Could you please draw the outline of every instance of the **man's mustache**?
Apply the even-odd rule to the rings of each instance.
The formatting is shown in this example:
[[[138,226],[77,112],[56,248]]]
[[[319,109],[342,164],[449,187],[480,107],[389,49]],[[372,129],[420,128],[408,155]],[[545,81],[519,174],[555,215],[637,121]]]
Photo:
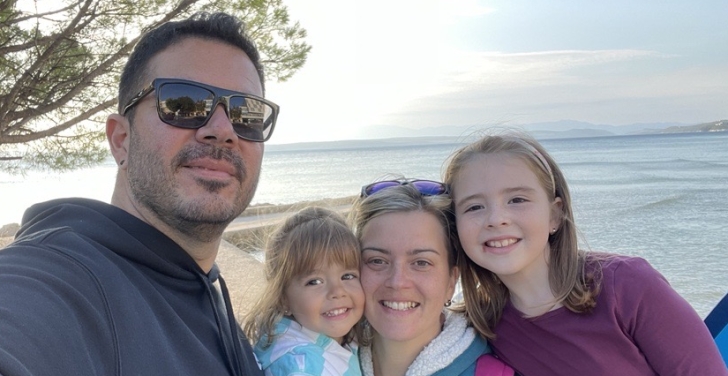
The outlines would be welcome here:
[[[192,161],[202,158],[210,158],[216,160],[224,160],[234,166],[235,172],[235,178],[242,183],[246,174],[244,162],[241,157],[228,148],[222,148],[211,145],[201,145],[197,146],[189,146],[180,151],[175,157],[171,164],[176,167],[188,164]]]

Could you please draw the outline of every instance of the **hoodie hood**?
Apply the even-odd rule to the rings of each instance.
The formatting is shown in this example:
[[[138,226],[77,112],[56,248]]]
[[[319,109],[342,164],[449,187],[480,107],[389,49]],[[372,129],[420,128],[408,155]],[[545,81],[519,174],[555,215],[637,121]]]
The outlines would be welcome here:
[[[17,240],[42,237],[46,234],[66,228],[77,233],[125,258],[144,265],[166,275],[185,280],[197,279],[199,274],[206,275],[196,262],[177,244],[155,228],[120,208],[95,200],[79,198],[53,200],[33,205],[24,214],[21,227],[16,235]]]
[[[187,335],[187,339],[198,345],[203,344],[209,350],[218,345],[225,361],[225,366],[231,374],[240,375],[252,373],[245,370],[249,364],[255,365],[247,340],[239,334],[227,288],[216,266],[206,274],[185,250],[157,229],[120,208],[95,200],[73,198],[54,200],[37,204],[29,208],[25,213],[14,243],[18,252],[35,248],[42,248],[64,254],[71,264],[79,266],[84,277],[71,282],[92,279],[110,306],[106,311],[125,318],[112,325],[144,326],[132,320],[143,310],[157,316],[151,316],[152,331],[159,331],[153,320],[177,320],[180,326],[179,330]],[[137,311],[131,309],[132,305],[118,298],[136,299]],[[176,342],[171,338],[163,334],[165,340]]]

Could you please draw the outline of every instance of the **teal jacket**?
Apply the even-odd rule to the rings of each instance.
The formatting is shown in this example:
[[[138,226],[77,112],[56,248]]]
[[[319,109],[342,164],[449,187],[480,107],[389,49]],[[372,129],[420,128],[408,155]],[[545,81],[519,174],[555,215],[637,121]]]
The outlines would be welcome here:
[[[254,350],[261,367],[267,376],[361,376],[357,353],[357,343],[352,343],[342,346],[331,338],[303,327],[295,321],[283,317],[276,325],[274,342],[269,346],[265,346],[268,337],[264,336],[256,345]]]

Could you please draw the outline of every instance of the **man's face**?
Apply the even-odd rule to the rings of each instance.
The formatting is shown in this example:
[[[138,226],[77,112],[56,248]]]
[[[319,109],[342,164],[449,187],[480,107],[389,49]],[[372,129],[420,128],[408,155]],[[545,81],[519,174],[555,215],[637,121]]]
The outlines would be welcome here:
[[[243,140],[236,136],[222,106],[218,106],[206,125],[198,129],[181,129],[162,123],[157,114],[155,93],[151,93],[138,103],[130,133],[128,164],[128,177],[132,201],[143,216],[148,211],[158,219],[174,229],[203,241],[215,239],[225,227],[246,208],[253,196],[257,185],[263,152],[263,144]],[[181,78],[236,91],[263,96],[258,74],[249,58],[242,50],[224,43],[196,38],[188,38],[159,53],[149,63],[150,78]]]

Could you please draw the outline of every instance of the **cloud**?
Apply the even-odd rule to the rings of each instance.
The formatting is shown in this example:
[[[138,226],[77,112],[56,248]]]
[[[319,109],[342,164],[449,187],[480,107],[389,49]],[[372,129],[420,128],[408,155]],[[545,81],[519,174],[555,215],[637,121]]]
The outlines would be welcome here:
[[[725,109],[718,104],[728,88],[728,69],[721,65],[682,68],[679,62],[683,57],[645,50],[580,50],[576,51],[553,51],[526,53],[463,53],[456,68],[442,73],[444,83],[440,92],[413,99],[396,111],[384,117],[383,123],[414,127],[449,125],[490,124],[503,122],[522,123],[571,119],[612,124],[658,121],[677,121],[690,122],[694,119],[723,118]]]
[[[416,66],[401,68],[412,76],[404,83],[400,77],[389,84],[388,99],[399,95],[398,105],[379,119],[383,123],[399,121],[407,117],[415,118],[417,113],[449,110],[467,107],[485,107],[489,104],[501,104],[501,108],[512,108],[526,102],[535,101],[536,105],[561,99],[565,101],[574,99],[568,92],[585,92],[584,88],[575,91],[574,87],[586,87],[588,91],[600,86],[610,79],[619,80],[619,77],[592,74],[616,64],[642,64],[657,59],[665,59],[666,55],[653,51],[631,50],[583,50],[549,51],[522,53],[478,52],[456,51],[452,50],[436,59],[431,59]],[[441,121],[439,116],[428,115],[423,122]],[[402,116],[410,112],[412,116]],[[504,104],[504,98],[510,102]]]
[[[668,57],[656,51],[630,50],[571,50],[569,51],[551,51],[520,53],[477,52],[455,52],[453,58],[452,69],[444,74],[448,76],[447,80],[451,85],[448,90],[458,90],[475,84],[490,85],[504,85],[510,88],[557,84],[561,85],[576,82],[579,69],[590,68],[616,63],[627,63],[641,60]]]
[[[539,115],[557,116],[552,108],[568,108],[587,101],[606,101],[618,96],[630,97],[628,88],[633,86],[634,77],[619,70],[622,65],[641,65],[654,66],[655,61],[669,60],[671,56],[655,51],[630,49],[616,50],[570,50],[517,53],[481,52],[455,50],[449,47],[435,48],[423,45],[403,51],[384,46],[361,47],[366,44],[358,44],[355,51],[344,48],[352,64],[339,64],[329,72],[328,79],[308,82],[312,92],[330,89],[315,102],[310,102],[310,98],[301,98],[310,104],[296,110],[298,114],[307,114],[296,120],[319,118],[321,126],[327,126],[331,130],[325,133],[331,139],[352,137],[353,128],[378,124],[393,124],[414,127],[491,122],[518,119],[537,119]],[[640,76],[639,82],[648,79]],[[575,115],[566,118],[579,118]]]

